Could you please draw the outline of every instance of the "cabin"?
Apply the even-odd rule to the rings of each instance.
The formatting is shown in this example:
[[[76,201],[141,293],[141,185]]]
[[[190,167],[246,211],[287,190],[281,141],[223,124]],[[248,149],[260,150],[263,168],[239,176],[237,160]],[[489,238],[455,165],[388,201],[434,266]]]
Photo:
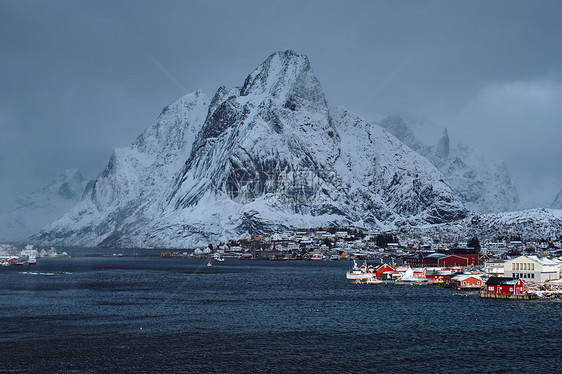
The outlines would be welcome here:
[[[524,287],[523,282],[520,278],[497,277],[490,277],[485,284],[485,292],[489,294],[504,294],[519,295],[524,294]]]
[[[452,287],[459,290],[464,289],[479,289],[483,287],[484,283],[482,279],[478,276],[473,275],[469,274],[461,274],[451,278],[451,283]]]

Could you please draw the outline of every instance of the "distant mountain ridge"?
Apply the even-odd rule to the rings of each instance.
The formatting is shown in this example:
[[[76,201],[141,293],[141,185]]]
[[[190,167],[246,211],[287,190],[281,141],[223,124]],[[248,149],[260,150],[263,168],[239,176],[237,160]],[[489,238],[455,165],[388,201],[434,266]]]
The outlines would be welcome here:
[[[417,140],[409,125],[400,116],[390,116],[380,121],[379,125],[386,129],[414,150],[425,157],[442,172],[453,191],[468,209],[474,213],[493,213],[519,210],[519,197],[515,186],[510,176],[507,166],[504,162],[489,160],[480,152],[467,146],[460,145],[452,146],[446,128],[443,135],[435,145],[426,145]]]
[[[538,242],[543,241],[553,241],[562,239],[562,210],[538,208],[519,211],[474,215],[452,223],[433,225],[422,225],[415,227],[405,227],[399,231],[398,235],[401,241],[407,242],[415,238],[423,238],[425,243],[436,237],[445,242],[454,243],[467,241],[476,235],[481,243],[502,241],[506,239]]]
[[[406,146],[384,129],[368,122],[343,108],[329,107],[307,57],[292,51],[274,53],[246,78],[243,85],[229,90],[221,86],[212,99],[198,91],[184,97],[166,107],[156,121],[130,147],[115,150],[105,170],[86,192],[84,198],[67,214],[33,238],[40,243],[59,245],[142,247],[189,247],[239,236],[292,227],[316,227],[326,225],[357,225],[381,229],[403,225],[446,222],[466,217],[467,210],[445,182],[441,173],[426,159]]]
[[[87,182],[77,169],[68,169],[59,175],[45,186],[33,192],[22,195],[8,207],[8,209],[0,214],[0,240],[7,241],[22,241],[27,239],[31,235],[37,232],[46,225],[61,217],[80,201],[83,195]]]

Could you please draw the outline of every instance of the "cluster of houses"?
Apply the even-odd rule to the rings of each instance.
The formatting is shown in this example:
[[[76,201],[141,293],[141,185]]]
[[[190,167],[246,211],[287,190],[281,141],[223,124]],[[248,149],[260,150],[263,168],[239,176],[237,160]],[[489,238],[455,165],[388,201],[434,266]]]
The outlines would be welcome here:
[[[481,297],[499,298],[525,299],[539,297],[540,291],[527,292],[531,287],[527,287],[532,284],[540,284],[544,282],[551,282],[548,295],[558,297],[562,295],[561,265],[562,260],[558,259],[554,260],[535,256],[519,256],[510,260],[503,262],[503,273],[487,273],[486,264],[479,264],[477,259],[474,266],[457,265],[433,267],[413,267],[403,264],[396,266],[384,263],[377,266],[369,265],[365,262],[360,270],[375,279],[386,280],[393,280],[399,283],[422,284],[437,284],[460,290],[480,290]],[[453,256],[463,257],[469,260],[469,254]],[[372,279],[366,278],[364,283],[372,283]],[[362,283],[358,279],[355,283]],[[456,261],[462,260],[452,259]]]
[[[37,246],[27,245],[22,249],[18,246],[10,244],[0,244],[0,266],[21,265],[25,263],[30,264],[35,264],[37,258],[47,258],[66,257],[68,256],[67,252],[58,252],[53,246],[49,249],[39,249]]]
[[[313,230],[299,230],[249,236],[239,240],[233,240],[213,246],[197,249],[195,255],[206,255],[217,252],[227,256],[242,256],[260,259],[309,259],[314,256],[323,259],[377,259],[391,257],[400,259],[414,267],[459,266],[471,266],[491,260],[506,260],[522,254],[555,257],[562,256],[562,242],[558,240],[538,242],[524,242],[520,240],[511,240],[477,243],[477,247],[466,242],[444,243],[435,238],[425,238],[413,240],[404,240],[400,244],[395,234],[376,232],[353,227],[332,227]]]
[[[556,241],[531,243],[525,243],[518,240],[484,243],[481,248],[470,248],[467,243],[439,243],[434,241],[432,245],[421,245],[413,248],[411,243],[402,246],[393,235],[370,232],[355,228],[327,228],[329,229],[290,231],[280,233],[256,235],[239,240],[195,250],[192,255],[209,257],[213,256],[279,260],[295,259],[310,260],[374,260],[380,264],[367,269],[378,279],[394,280],[403,279],[407,271],[411,281],[426,282],[440,284],[458,289],[480,289],[486,294],[516,295],[525,293],[524,284],[554,281],[561,279],[562,244]]]

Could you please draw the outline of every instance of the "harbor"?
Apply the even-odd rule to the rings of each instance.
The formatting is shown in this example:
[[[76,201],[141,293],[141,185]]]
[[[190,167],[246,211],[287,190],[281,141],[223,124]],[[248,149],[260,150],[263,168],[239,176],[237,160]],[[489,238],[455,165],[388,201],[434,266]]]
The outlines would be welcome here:
[[[557,365],[562,354],[560,340],[562,329],[558,323],[560,309],[557,303],[540,300],[516,301],[480,298],[476,291],[458,291],[447,287],[399,285],[389,280],[378,284],[350,284],[345,275],[352,261],[278,261],[227,259],[207,268],[208,259],[119,256],[73,257],[40,259],[32,271],[55,276],[37,276],[20,267],[3,267],[0,272],[3,300],[0,310],[0,329],[5,332],[0,339],[5,355],[16,359],[3,362],[3,369],[16,372],[36,373],[77,371],[121,372],[125,363],[129,372],[184,372],[186,367],[196,372],[261,372],[265,364],[269,368],[292,368],[296,371],[353,372],[357,362],[347,359],[358,352],[370,367],[399,373],[415,371],[412,362],[425,362],[432,371],[479,372],[503,373],[505,367],[526,373],[531,366],[537,372],[548,373]],[[460,340],[465,346],[463,354],[472,357],[470,370],[459,370],[459,357],[444,353]],[[507,314],[517,321],[517,329],[506,328],[506,321],[498,317]],[[514,363],[511,354],[519,348],[521,339],[526,342]],[[535,330],[549,331],[545,339],[536,339]],[[119,249],[107,249],[106,253],[126,252]],[[495,355],[481,355],[484,350],[493,350]]]

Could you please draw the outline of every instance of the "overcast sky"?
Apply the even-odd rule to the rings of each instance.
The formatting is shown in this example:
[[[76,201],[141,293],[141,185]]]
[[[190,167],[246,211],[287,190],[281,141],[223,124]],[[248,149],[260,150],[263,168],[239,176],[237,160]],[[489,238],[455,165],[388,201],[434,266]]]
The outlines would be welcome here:
[[[44,1],[0,0],[0,192],[5,202],[24,192],[38,189],[67,168],[78,168],[86,178],[94,178],[106,166],[113,148],[127,146],[154,121],[164,106],[183,95],[183,89],[165,74],[154,59],[160,62],[189,92],[201,88],[211,97],[219,86],[241,86],[246,76],[272,52],[288,49],[307,54],[330,104],[345,106],[370,120],[379,120],[390,113],[424,119],[438,127],[447,127],[452,142],[474,146],[490,157],[506,161],[524,204],[549,205],[562,187],[562,21],[562,1],[330,1]]]

